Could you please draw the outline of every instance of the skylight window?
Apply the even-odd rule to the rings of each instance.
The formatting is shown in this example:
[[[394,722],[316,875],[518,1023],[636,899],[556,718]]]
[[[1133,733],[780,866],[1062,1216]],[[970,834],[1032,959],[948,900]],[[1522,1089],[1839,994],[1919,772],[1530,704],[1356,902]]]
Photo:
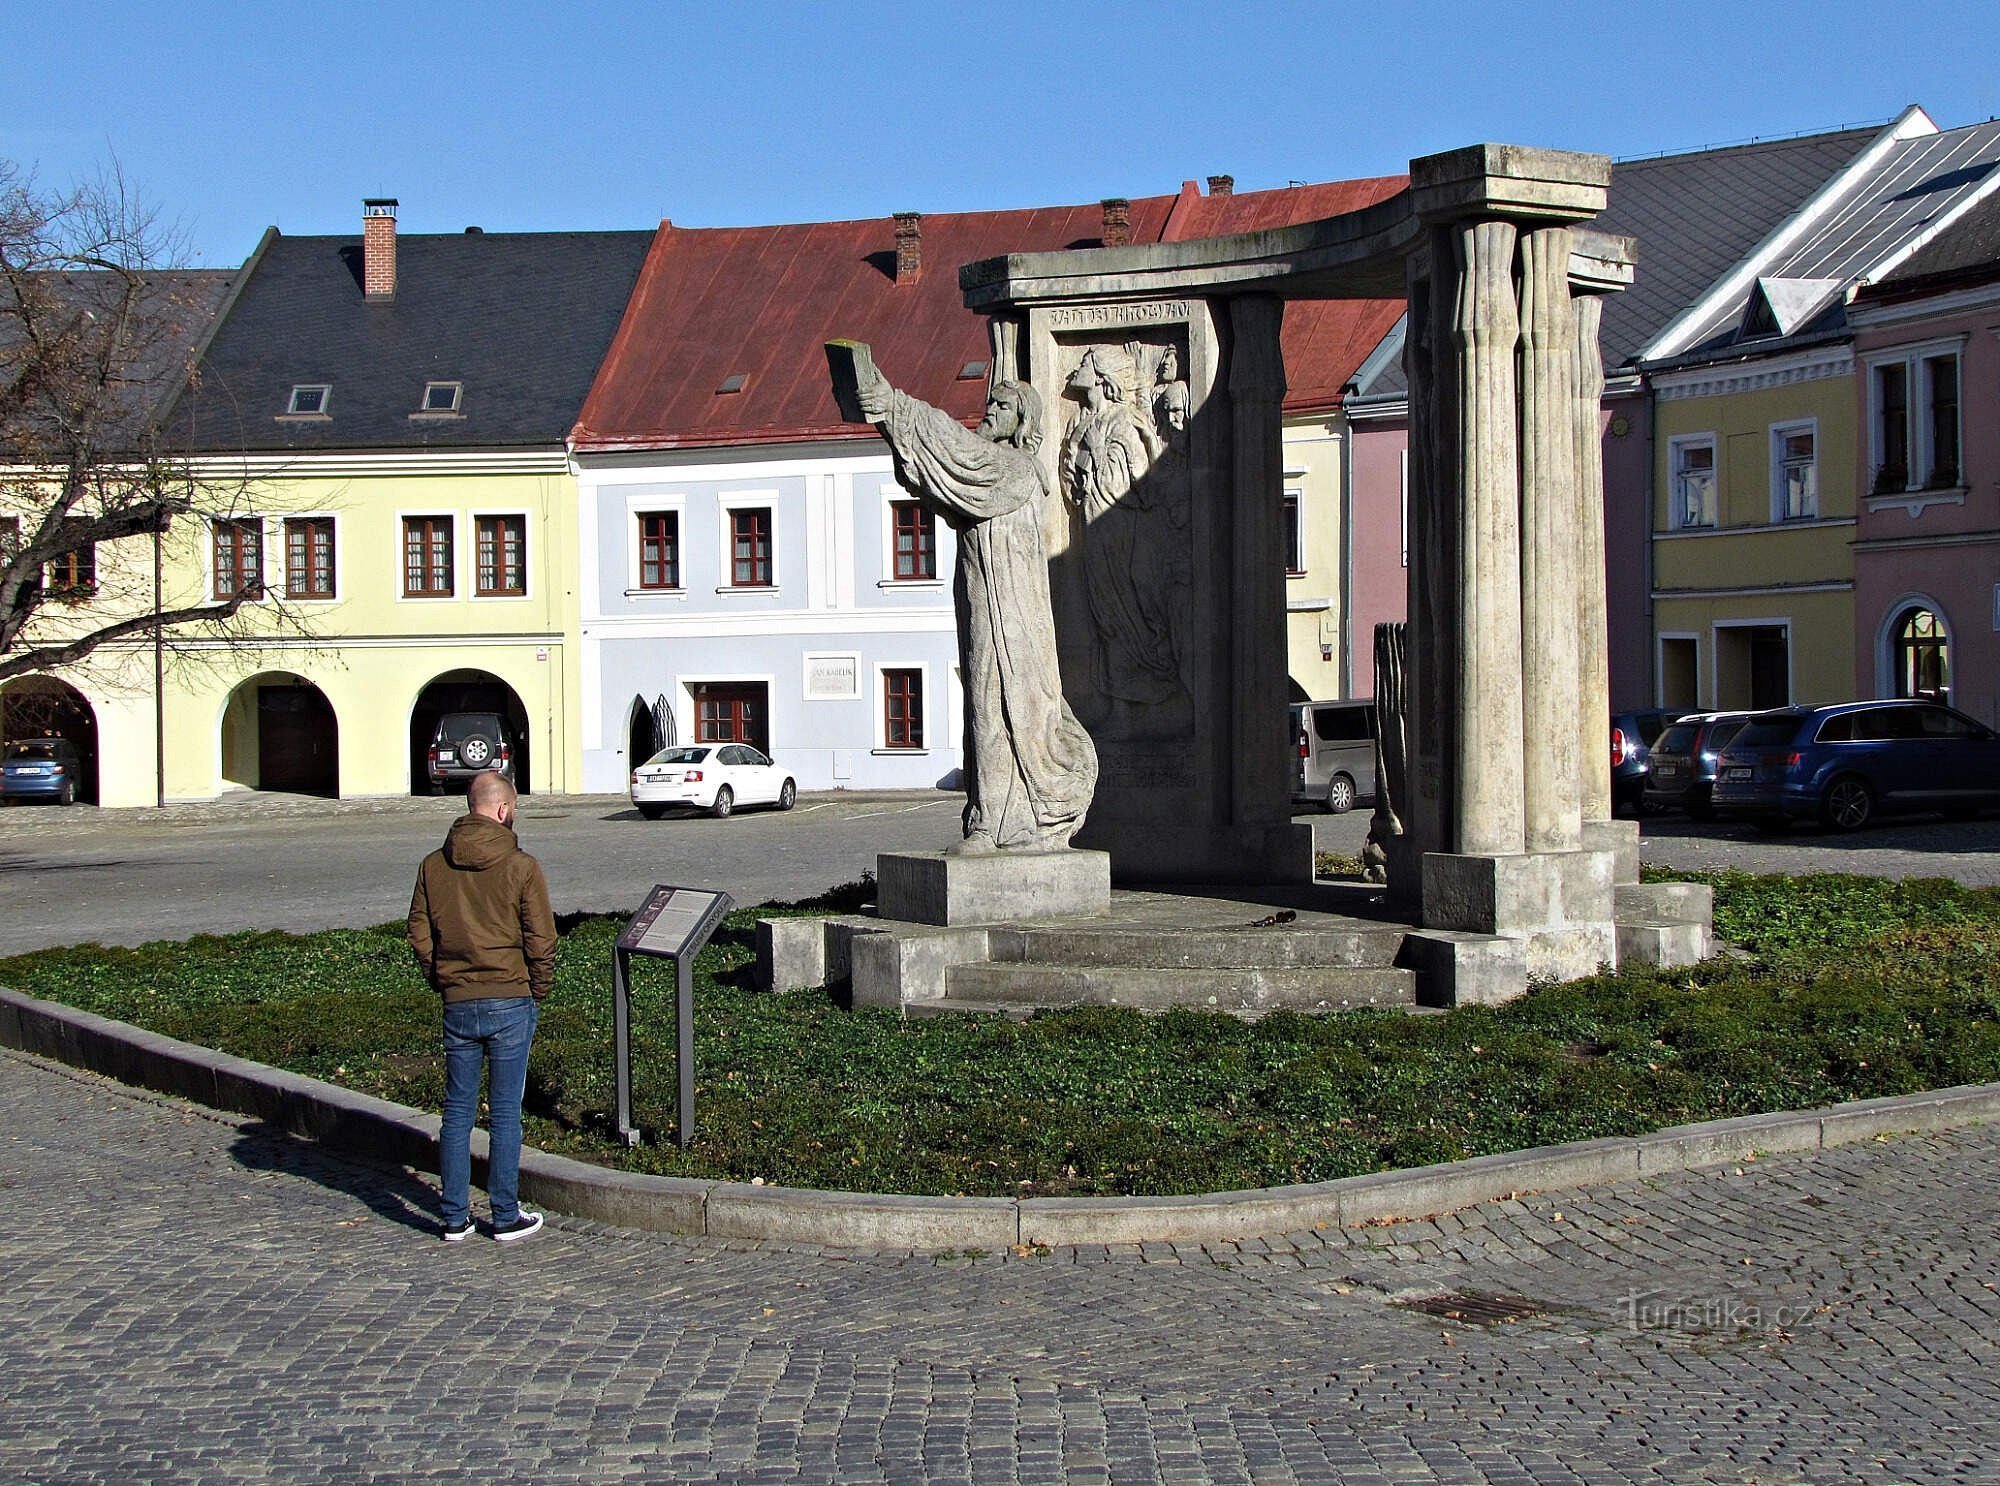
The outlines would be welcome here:
[[[958,374],[957,379],[969,381],[978,379],[984,376],[987,370],[987,362],[983,360],[972,360],[964,364]]]
[[[331,389],[329,384],[299,384],[292,387],[286,410],[287,414],[295,416],[327,416]]]
[[[427,413],[455,413],[459,411],[462,392],[462,383],[455,381],[432,381],[425,384],[420,411]]]
[[[738,393],[744,389],[748,379],[748,374],[738,373],[727,376],[716,389],[718,395]]]

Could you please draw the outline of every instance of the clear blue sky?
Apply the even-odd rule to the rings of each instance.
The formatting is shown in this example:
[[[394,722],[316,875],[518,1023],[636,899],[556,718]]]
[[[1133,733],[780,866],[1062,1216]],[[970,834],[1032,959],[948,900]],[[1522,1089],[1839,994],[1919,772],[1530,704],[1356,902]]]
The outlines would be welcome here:
[[[111,162],[185,232],[193,262],[235,265],[273,222],[289,233],[357,233],[363,196],[398,196],[403,232],[647,228],[664,216],[692,226],[883,216],[897,210],[971,210],[1168,193],[1185,179],[1232,172],[1241,190],[1401,171],[1410,157],[1484,139],[1633,156],[1887,119],[1916,102],[1947,128],[2000,114],[2000,2],[1790,3],[1388,3],[1018,3],[978,8],[941,3],[559,3],[273,5],[185,0],[78,4],[18,6],[0,103],[0,154],[62,186]]]

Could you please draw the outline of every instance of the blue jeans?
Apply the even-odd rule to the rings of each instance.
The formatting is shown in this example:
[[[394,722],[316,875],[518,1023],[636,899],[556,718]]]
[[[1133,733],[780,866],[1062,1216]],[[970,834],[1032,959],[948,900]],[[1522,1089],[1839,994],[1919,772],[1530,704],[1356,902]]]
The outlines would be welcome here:
[[[504,1226],[518,1219],[518,1169],[522,1142],[521,1111],[530,1046],[538,1020],[538,1003],[531,997],[480,999],[445,1004],[443,1022],[446,1088],[439,1140],[439,1165],[442,1188],[442,1222],[451,1227],[470,1220],[470,1135],[476,1119],[482,1064],[488,1069],[489,1143],[488,1195],[494,1224]]]

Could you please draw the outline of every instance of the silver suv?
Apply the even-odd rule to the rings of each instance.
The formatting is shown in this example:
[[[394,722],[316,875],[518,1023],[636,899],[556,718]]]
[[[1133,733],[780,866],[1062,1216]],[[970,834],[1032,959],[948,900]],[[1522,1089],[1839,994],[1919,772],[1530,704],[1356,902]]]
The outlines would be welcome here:
[[[483,772],[496,771],[513,783],[513,738],[502,716],[488,712],[456,712],[443,715],[438,724],[428,751],[427,771],[431,794],[442,794],[448,781],[466,781]]]

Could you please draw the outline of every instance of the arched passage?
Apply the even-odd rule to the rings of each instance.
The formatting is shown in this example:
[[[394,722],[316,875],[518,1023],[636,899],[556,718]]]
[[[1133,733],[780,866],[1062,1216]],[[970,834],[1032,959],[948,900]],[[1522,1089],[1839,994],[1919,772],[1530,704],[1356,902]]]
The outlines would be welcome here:
[[[83,694],[68,684],[50,677],[31,676],[18,678],[0,689],[0,744],[47,736],[65,737],[77,750],[83,773],[78,781],[77,798],[95,804],[98,799],[98,731],[94,708]]]
[[[446,787],[463,790],[464,779],[450,779],[433,791],[428,758],[441,721],[454,714],[487,714],[499,717],[503,725],[502,738],[510,753],[513,783],[523,794],[531,790],[532,766],[529,720],[526,708],[513,688],[491,672],[458,668],[435,677],[419,691],[412,709],[409,734],[410,792],[415,795],[442,791]]]
[[[334,797],[339,797],[339,729],[335,711],[323,692],[305,677],[286,672],[266,672],[247,679],[233,690],[223,709],[220,725],[222,774],[225,784],[254,790]]]

